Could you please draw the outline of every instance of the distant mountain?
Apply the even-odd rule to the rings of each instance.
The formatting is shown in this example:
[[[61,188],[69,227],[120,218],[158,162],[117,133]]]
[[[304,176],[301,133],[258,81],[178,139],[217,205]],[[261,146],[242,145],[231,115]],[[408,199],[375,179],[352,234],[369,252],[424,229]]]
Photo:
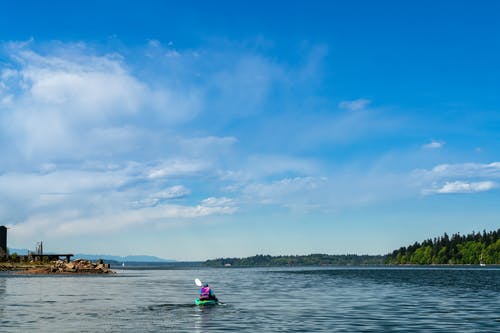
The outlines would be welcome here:
[[[154,256],[142,255],[117,256],[111,255],[101,254],[95,255],[97,254],[75,254],[74,258],[80,258],[94,261],[98,259],[109,260],[120,262],[175,262],[175,260],[165,259]]]
[[[159,263],[164,262],[175,262],[175,260],[165,259],[154,256],[142,255],[117,256],[112,255],[100,254],[84,254],[78,253],[74,255],[74,260],[79,258],[94,261],[100,259],[113,261],[120,262],[155,262]],[[10,254],[16,253],[20,255],[27,255],[29,251],[28,249],[21,249],[9,248]],[[52,252],[46,252],[48,254]]]
[[[8,248],[10,254],[17,253],[19,255],[27,255],[29,251],[28,249],[22,249]]]

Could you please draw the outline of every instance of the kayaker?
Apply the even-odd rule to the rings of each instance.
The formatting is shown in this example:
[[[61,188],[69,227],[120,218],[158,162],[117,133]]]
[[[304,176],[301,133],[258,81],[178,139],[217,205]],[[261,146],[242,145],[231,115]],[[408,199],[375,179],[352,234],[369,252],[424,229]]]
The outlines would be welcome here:
[[[216,301],[218,300],[213,291],[209,286],[208,283],[204,283],[201,289],[200,290],[200,295],[199,300],[212,300]]]

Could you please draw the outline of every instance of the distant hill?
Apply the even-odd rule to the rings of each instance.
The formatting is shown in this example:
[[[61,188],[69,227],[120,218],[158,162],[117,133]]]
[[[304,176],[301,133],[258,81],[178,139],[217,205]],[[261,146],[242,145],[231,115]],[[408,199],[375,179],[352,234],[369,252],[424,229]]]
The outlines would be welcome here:
[[[79,258],[94,261],[100,259],[111,261],[122,262],[153,262],[158,263],[175,262],[175,260],[165,259],[154,256],[142,255],[117,256],[112,255],[100,254],[84,254],[78,253],[74,255],[74,259]],[[9,248],[9,254],[17,253],[19,255],[27,255],[29,251],[28,249],[21,249]],[[51,252],[45,252],[48,254]]]
[[[260,255],[244,258],[222,258],[204,261],[204,265],[211,267],[223,267],[229,265],[233,267],[261,267],[284,266],[351,266],[374,265],[383,265],[385,261],[386,257],[381,255],[339,255],[317,254],[311,254],[309,255],[280,256]]]

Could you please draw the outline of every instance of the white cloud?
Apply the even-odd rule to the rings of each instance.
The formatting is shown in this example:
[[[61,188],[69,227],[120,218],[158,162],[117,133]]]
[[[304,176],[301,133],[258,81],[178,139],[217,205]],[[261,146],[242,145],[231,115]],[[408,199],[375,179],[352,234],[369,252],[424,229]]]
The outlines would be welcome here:
[[[430,141],[432,142],[423,145],[422,147],[428,149],[435,149],[442,148],[445,144],[445,142],[441,141]]]
[[[252,203],[273,202],[284,206],[311,205],[324,192],[325,180],[316,176],[321,168],[313,159],[296,158],[285,153],[276,155],[256,154],[260,143],[255,142],[253,149],[240,144],[239,129],[227,131],[234,117],[253,115],[264,110],[271,92],[288,93],[287,88],[293,83],[295,92],[315,78],[322,60],[322,53],[309,57],[304,68],[290,68],[253,51],[229,50],[232,52],[199,50],[181,51],[152,39],[142,51],[137,68],[123,55],[104,53],[83,43],[75,44],[52,43],[39,46],[34,42],[9,44],[4,49],[7,61],[0,64],[0,152],[9,157],[0,161],[0,213],[8,224],[15,225],[16,233],[37,236],[77,235],[81,232],[91,234],[98,230],[120,230],[132,225],[151,224],[169,224],[179,221],[207,216],[233,214],[237,212],[242,197],[251,198]],[[220,188],[233,189],[232,199],[221,195]],[[258,133],[251,133],[253,140],[267,140],[266,135],[257,139]],[[201,195],[206,199],[199,202],[192,202]],[[251,123],[244,132],[254,130]],[[306,196],[315,192],[314,200]]]
[[[301,214],[313,212],[320,213],[330,213],[334,211],[363,207],[379,202],[383,202],[408,195],[406,186],[401,183],[403,178],[397,175],[385,174],[373,174],[368,170],[361,173],[342,170],[338,170],[327,177],[315,176],[284,178],[273,181],[252,182],[244,185],[240,190],[242,194],[241,200],[242,204],[252,206],[274,206],[284,208],[293,214]]]
[[[189,195],[191,191],[185,187],[181,185],[177,185],[165,189],[161,191],[148,196],[148,197],[140,200],[134,201],[131,204],[132,207],[150,207],[158,205],[166,201],[170,200],[183,198]]]
[[[413,172],[413,179],[423,188],[422,193],[427,194],[467,193],[472,193],[488,191],[497,188],[497,184],[496,179],[500,179],[500,162],[486,163],[488,164],[474,163],[450,164],[440,164],[429,170],[417,170]]]
[[[256,201],[265,204],[278,204],[285,205],[300,202],[305,202],[304,198],[311,198],[316,197],[310,193],[317,191],[323,193],[320,189],[326,184],[327,178],[303,177],[296,177],[294,178],[286,178],[268,183],[253,183],[248,185],[243,191],[244,195],[251,201],[258,200]]]
[[[191,191],[183,186],[181,185],[177,185],[168,188],[161,192],[156,193],[154,196],[161,199],[171,199],[183,197],[191,193]]]
[[[84,236],[95,234],[97,229],[100,233],[118,231],[131,226],[138,225],[147,225],[151,227],[155,225],[171,225],[176,224],[179,219],[187,220],[216,215],[230,215],[235,213],[239,209],[233,205],[226,205],[208,206],[203,203],[195,206],[171,205],[160,205],[153,207],[126,210],[109,214],[102,214],[85,217],[78,213],[66,211],[66,212],[61,211],[51,214],[37,215],[33,215],[21,223],[10,225],[12,234],[18,239],[25,239],[29,240],[35,237],[46,237],[50,238],[68,236]]]
[[[463,193],[472,193],[488,191],[493,189],[497,187],[497,184],[491,181],[473,182],[453,181],[455,182],[447,182],[440,188],[433,191],[436,193],[442,194]]]
[[[58,237],[67,235],[92,234],[97,229],[105,231],[118,231],[132,225],[147,224],[170,225],[184,219],[196,219],[201,217],[234,214],[238,209],[233,199],[222,197],[210,197],[198,203],[190,203],[188,197],[191,190],[182,185],[164,186],[165,179],[149,179],[146,165],[135,163],[130,163],[123,165],[88,165],[87,169],[75,171],[70,165],[65,167],[54,164],[45,164],[40,167],[41,172],[18,173],[8,173],[0,175],[0,211],[6,223],[13,226],[13,234],[20,240],[28,241],[33,237]],[[186,170],[178,165],[167,174],[174,175],[185,174]],[[181,204],[172,204],[173,199],[178,199]],[[194,169],[190,168],[189,173]]]
[[[147,172],[147,178],[154,179],[163,178],[177,176],[194,175],[200,172],[209,168],[209,165],[205,162],[194,160],[173,160],[169,161],[161,162],[161,165],[153,168]]]
[[[209,197],[209,198],[202,200],[202,205],[206,207],[212,207],[229,206],[233,206],[235,202],[233,201],[235,200],[226,197],[222,197],[218,198],[214,197]]]
[[[155,39],[152,39],[148,40],[148,46],[152,47],[157,48],[161,46],[161,42]]]
[[[73,48],[69,47],[57,54],[43,55],[24,49],[11,49],[11,56],[17,60],[19,67],[17,74],[19,81],[10,83],[11,85],[16,83],[21,88],[18,92],[18,101],[39,110],[56,109],[68,116],[77,116],[81,119],[95,118],[99,119],[113,112],[125,113],[136,112],[143,103],[142,99],[148,94],[148,87],[129,74],[120,58],[115,55],[94,56],[85,54],[83,49],[76,53]]]
[[[164,124],[171,126],[192,119],[200,110],[200,95],[195,88],[163,86],[157,88],[133,75],[121,56],[114,54],[94,55],[92,50],[83,45],[60,45],[45,54],[38,53],[26,46],[13,45],[7,48],[8,55],[13,59],[12,68],[8,67],[1,70],[0,85],[0,99],[5,109],[1,113],[3,130],[26,156],[64,157],[98,151],[101,146],[109,146],[107,136],[101,136],[99,141],[95,140],[95,134],[109,133],[115,129],[131,131],[135,127],[127,124],[152,125],[143,119],[155,119],[155,125]],[[138,137],[121,135],[122,147],[130,145]]]
[[[485,164],[477,163],[469,163],[447,164],[441,164],[436,166],[430,170],[416,170],[415,175],[419,177],[424,177],[428,179],[443,178],[483,177],[487,177],[500,178],[500,162],[494,162]]]
[[[129,178],[124,170],[120,170],[115,172],[74,170],[47,170],[44,174],[30,173],[7,173],[0,176],[0,195],[15,196],[19,195],[26,196],[37,195],[47,193],[57,193],[62,194],[83,193],[89,191],[101,190],[119,187],[126,183]]]
[[[356,99],[358,100],[345,101],[341,101],[338,106],[342,109],[344,109],[352,111],[356,111],[365,109],[371,102],[370,100],[366,99]]]

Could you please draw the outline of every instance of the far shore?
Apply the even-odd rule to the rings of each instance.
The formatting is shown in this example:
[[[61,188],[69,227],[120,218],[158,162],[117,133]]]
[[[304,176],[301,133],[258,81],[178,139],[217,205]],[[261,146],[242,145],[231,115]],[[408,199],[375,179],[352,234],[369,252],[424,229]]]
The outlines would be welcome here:
[[[45,263],[38,263],[0,262],[0,272],[11,272],[17,274],[40,275],[67,275],[104,274],[110,273],[112,274],[116,273],[110,269],[105,269],[97,264],[92,264],[95,266],[78,269],[57,269],[57,264],[53,262]],[[458,268],[463,267],[480,268],[500,268],[500,265],[491,265],[481,266],[473,264],[433,264],[429,265],[407,264],[382,264],[378,265],[295,265],[285,266],[281,265],[261,266],[238,266],[222,267],[224,266],[215,267],[205,266],[205,268],[213,269],[258,268],[345,268],[427,268],[437,268],[441,267]],[[124,268],[127,269],[159,269],[155,267],[146,265],[136,267],[132,266]],[[60,268],[62,263],[58,263]]]

